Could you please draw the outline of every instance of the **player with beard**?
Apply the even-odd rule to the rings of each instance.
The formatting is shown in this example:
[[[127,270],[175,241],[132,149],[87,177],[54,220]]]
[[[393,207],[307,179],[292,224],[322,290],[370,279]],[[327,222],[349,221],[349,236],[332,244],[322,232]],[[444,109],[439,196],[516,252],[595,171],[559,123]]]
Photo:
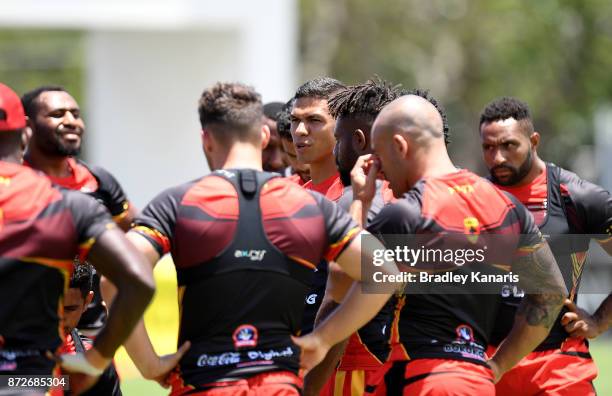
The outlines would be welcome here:
[[[562,305],[566,291],[550,250],[535,226],[531,215],[515,198],[493,187],[489,182],[466,170],[458,170],[449,158],[444,139],[442,118],[434,106],[421,97],[409,95],[400,97],[386,106],[378,115],[372,127],[372,148],[375,155],[360,157],[352,173],[353,189],[363,211],[367,210],[374,196],[376,175],[382,169],[397,201],[385,206],[367,228],[385,242],[387,249],[398,249],[409,235],[421,235],[419,246],[448,246],[442,237],[454,233],[458,239],[454,248],[490,244],[493,235],[503,235],[495,249],[489,249],[486,261],[475,267],[482,271],[499,272],[498,264],[507,264],[529,290],[516,317],[513,329],[492,359],[487,361],[484,353],[499,303],[496,295],[477,294],[483,285],[443,284],[432,285],[426,294],[409,282],[405,290],[412,294],[403,296],[393,326],[399,337],[404,361],[393,364],[404,369],[400,389],[388,389],[388,395],[495,395],[494,381],[534,348],[547,334]],[[317,361],[330,344],[349,335],[355,328],[342,326],[336,317],[344,314],[344,302],[312,333],[298,340],[304,351],[304,362]],[[433,268],[438,271],[461,270],[452,261],[446,267],[440,263]],[[392,237],[397,234],[406,236],[400,241]],[[477,234],[476,240],[465,237]],[[418,265],[417,269],[432,269]]]
[[[270,131],[270,139],[267,146],[263,149],[263,170],[270,172],[276,172],[282,174],[287,166],[284,155],[278,130],[278,114],[283,106],[283,102],[270,102],[263,105],[264,122],[268,127]]]
[[[122,230],[127,231],[134,217],[135,209],[130,203],[122,188],[113,175],[101,167],[89,165],[75,158],[80,154],[85,126],[78,103],[64,88],[57,86],[42,86],[26,93],[21,98],[32,134],[30,142],[24,157],[24,164],[42,172],[55,184],[69,189],[81,191],[95,198],[104,205]],[[94,299],[87,310],[83,315],[78,327],[85,335],[94,336],[105,323],[106,312],[100,291],[100,278],[97,272],[94,276]]]
[[[590,238],[587,234],[592,234],[608,253],[612,255],[612,195],[601,187],[580,178],[575,174],[541,159],[538,154],[540,135],[534,128],[528,106],[515,98],[504,97],[496,100],[486,106],[480,117],[480,135],[484,159],[490,173],[490,178],[499,188],[516,196],[531,212],[544,235],[548,236],[549,242],[570,293],[569,299],[546,340],[503,377],[496,387],[498,395],[595,395],[592,380],[597,376],[597,369],[589,354],[587,338],[594,338],[608,329],[612,320],[612,297],[608,296],[593,315],[588,313],[576,306],[580,279],[586,259]],[[511,291],[502,297],[504,302],[493,342],[495,346],[509,331],[522,292],[513,285],[507,285],[506,290]]]
[[[52,357],[63,341],[62,327],[62,301],[73,267],[74,258],[90,259],[118,288],[118,302],[109,312],[107,324],[100,332],[92,348],[81,354],[61,356],[62,367],[72,372],[90,374],[91,378],[74,377],[70,384],[73,391],[83,390],[95,380],[109,364],[116,350],[130,333],[134,325],[142,315],[154,292],[152,271],[146,268],[146,260],[126,239],[123,232],[117,229],[104,207],[89,196],[53,186],[49,179],[22,164],[23,151],[27,143],[26,120],[20,99],[11,89],[0,83],[0,302],[0,375],[13,377],[31,375],[50,377],[56,364]],[[0,394],[39,394],[31,389],[20,389],[4,382],[0,387]]]
[[[261,98],[252,88],[239,83],[218,83],[203,92],[199,107],[203,146],[212,174],[167,190],[156,197],[135,221],[135,228],[127,235],[149,259],[153,266],[164,253],[171,252],[177,271],[181,315],[179,343],[190,341],[192,345],[170,377],[174,395],[299,395],[302,381],[298,376],[300,352],[290,337],[299,334],[304,300],[317,263],[323,259],[334,260],[355,280],[360,276],[360,254],[372,260],[372,252],[361,245],[362,232],[349,215],[318,193],[306,190],[276,174],[263,172],[261,151],[270,135],[267,127],[261,123]],[[348,318],[351,323],[363,324],[377,312],[390,295],[359,295],[358,300],[362,305],[360,312]],[[133,334],[128,345],[136,340],[135,362],[146,361],[156,357],[142,326],[143,335]],[[394,262],[382,267],[385,273],[398,273]],[[357,281],[356,288],[373,283]]]
[[[289,164],[287,176],[290,180],[300,185],[303,185],[310,180],[310,176],[309,165],[301,163],[297,158],[296,149],[291,134],[291,111],[294,100],[292,99],[284,104],[277,116],[277,128],[281,141],[281,145],[285,154],[288,165]]]
[[[298,88],[294,97],[294,101],[291,112],[291,133],[299,161],[310,166],[310,180],[303,185],[303,188],[321,193],[330,200],[335,202],[342,196],[343,188],[335,163],[333,152],[335,144],[334,134],[335,120],[329,113],[328,100],[335,93],[346,87],[339,81],[328,77],[320,77],[308,81]],[[318,264],[311,291],[305,301],[304,323],[302,329],[304,334],[312,330],[315,318],[325,291],[328,268],[328,263],[324,261]]]
[[[424,90],[417,89],[406,91],[376,77],[363,84],[349,87],[335,94],[329,101],[330,114],[337,120],[334,132],[336,140],[334,152],[338,170],[345,189],[338,204],[349,212],[353,201],[353,191],[350,185],[351,171],[360,156],[372,153],[370,132],[374,120],[383,107],[403,94],[413,94],[428,100],[438,111],[443,121],[443,131],[445,140],[448,144],[448,127],[446,115],[439,103]],[[347,349],[336,372],[326,386],[326,393],[332,395],[337,388],[339,395],[386,394],[385,384],[381,382],[389,365],[382,367],[389,356],[389,334],[394,302],[392,299],[377,316],[349,339]],[[330,352],[324,361],[306,377],[306,391],[315,394],[322,384],[321,378],[327,378],[340,357],[343,345],[337,345]],[[355,219],[362,224],[368,225],[385,205],[393,200],[393,194],[386,181],[376,180],[377,191],[365,219]],[[339,301],[334,301],[327,293],[316,321],[321,320],[336,307]],[[332,273],[328,281],[335,279],[339,282],[348,280],[340,273]],[[337,372],[344,383],[336,384]]]

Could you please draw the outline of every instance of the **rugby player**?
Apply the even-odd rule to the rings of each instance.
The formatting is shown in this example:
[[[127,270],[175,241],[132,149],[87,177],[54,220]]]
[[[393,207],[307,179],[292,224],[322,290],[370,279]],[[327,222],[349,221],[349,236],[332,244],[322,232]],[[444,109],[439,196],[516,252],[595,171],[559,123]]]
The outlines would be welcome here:
[[[538,154],[540,135],[534,128],[529,109],[526,104],[515,98],[505,97],[489,103],[482,112],[479,127],[484,160],[490,172],[490,178],[499,188],[516,196],[532,213],[539,228],[548,239],[569,291],[569,299],[547,338],[515,367],[507,373],[496,386],[498,395],[596,395],[592,383],[597,374],[597,369],[589,353],[587,338],[594,338],[608,329],[612,320],[612,297],[608,296],[592,316],[576,306],[579,283],[587,255],[590,237],[586,235],[582,237],[576,234],[592,234],[608,253],[612,255],[612,195],[601,187],[582,179],[574,173],[542,160]],[[510,328],[522,291],[508,284],[493,343],[497,344]]]
[[[26,113],[28,125],[33,132],[25,156],[24,164],[44,173],[54,184],[91,195],[106,207],[121,230],[127,231],[136,212],[135,208],[131,205],[122,188],[113,175],[99,166],[91,166],[75,158],[81,151],[82,138],[85,132],[85,126],[78,103],[65,89],[59,86],[41,86],[24,94],[21,99]],[[82,316],[78,328],[85,334],[93,337],[105,323],[106,311],[100,290],[100,276],[94,272],[94,298],[87,310]]]
[[[65,339],[63,344],[60,349],[60,353],[72,354],[83,353],[93,346],[93,340],[81,334],[76,327],[83,313],[86,311],[94,296],[93,287],[93,269],[91,265],[84,263],[75,263],[73,273],[70,279],[69,286],[65,293],[63,300],[63,323]],[[94,386],[81,395],[85,396],[121,396],[120,381],[114,363],[111,363],[101,375]],[[61,395],[61,393],[55,393],[53,388],[49,396]]]
[[[299,161],[310,166],[310,180],[302,186],[306,189],[318,192],[334,202],[340,198],[343,192],[343,187],[335,163],[333,152],[335,144],[334,134],[335,120],[329,112],[328,99],[335,93],[346,87],[339,81],[328,77],[320,77],[308,81],[299,87],[294,96],[294,100],[291,112],[291,133]],[[315,318],[324,294],[328,271],[328,261],[323,261],[317,264],[316,274],[312,281],[311,290],[305,300],[305,309],[303,318],[302,333],[306,334],[312,330]]]
[[[495,395],[494,380],[515,364],[545,338],[563,303],[566,291],[550,250],[539,233],[529,212],[514,198],[496,189],[487,181],[466,170],[457,170],[448,156],[444,139],[442,118],[433,105],[419,96],[407,95],[393,101],[380,112],[372,126],[372,148],[378,157],[368,156],[360,157],[354,169],[352,183],[356,199],[360,201],[364,211],[368,209],[374,196],[376,175],[381,169],[398,201],[385,206],[367,229],[393,247],[389,234],[424,235],[434,241],[442,234],[457,233],[471,235],[497,234],[504,236],[505,251],[517,256],[511,268],[530,289],[515,319],[515,326],[491,360],[486,360],[485,351],[499,301],[495,295],[461,293],[460,285],[453,295],[435,293],[404,296],[393,324],[393,333],[399,335],[405,362],[396,362],[393,368],[399,368],[403,378],[397,389],[387,389],[388,394],[422,395]],[[309,335],[297,340],[304,351],[305,365],[318,361],[331,344],[349,335],[356,327],[343,327],[341,315],[350,315],[345,309],[350,292],[338,309]],[[472,186],[464,189],[454,187],[464,185]],[[537,288],[541,294],[531,293]]]
[[[268,127],[270,131],[270,138],[268,144],[263,151],[263,170],[269,172],[275,172],[283,174],[287,165],[281,144],[277,126],[278,114],[284,104],[281,102],[270,102],[263,105],[264,122]]]
[[[72,191],[54,188],[49,179],[21,164],[27,138],[25,114],[19,97],[5,85],[0,84],[0,301],[0,375],[40,375],[51,376],[56,362],[47,356],[48,351],[56,352],[64,339],[61,323],[64,291],[72,271],[74,258],[88,259],[118,287],[118,303],[109,311],[107,324],[100,332],[92,348],[82,354],[62,356],[63,365],[69,372],[81,372],[94,376],[81,383],[75,379],[70,385],[74,392],[93,383],[109,364],[116,350],[127,337],[144,311],[154,292],[152,272],[146,265],[145,258],[127,241],[123,232],[117,229],[106,210],[91,197]],[[0,391],[19,393],[18,388]],[[31,394],[32,390],[26,390],[23,394]]]
[[[293,142],[290,130],[291,126],[290,116],[293,103],[293,99],[283,105],[283,106],[278,114],[277,121],[277,129],[281,140],[281,144],[288,164],[289,164],[287,176],[290,180],[300,185],[303,185],[310,180],[309,165],[303,163],[298,160],[294,143]]]
[[[330,114],[337,120],[334,132],[336,142],[334,154],[340,176],[345,189],[337,204],[349,212],[353,199],[350,173],[359,156],[371,153],[371,128],[375,118],[383,107],[406,92],[377,77],[376,77],[363,84],[349,87],[333,95],[329,101]],[[386,395],[385,384],[381,383],[388,365],[382,366],[389,354],[389,332],[391,328],[390,318],[395,300],[392,299],[374,319],[350,338],[347,350],[341,361],[336,374],[327,383],[326,394],[350,395],[373,394]],[[335,366],[342,348],[342,343],[333,348],[322,363],[305,378],[305,393],[316,394],[323,380]],[[365,219],[355,218],[361,224],[369,224],[385,205],[393,200],[393,194],[386,181],[376,180],[377,191]],[[416,89],[408,92],[422,97],[430,102],[438,111],[443,121],[443,131],[446,143],[448,141],[448,127],[446,114],[436,100],[429,95],[427,91]],[[336,307],[339,301],[333,301],[331,294],[326,292],[317,320],[321,320]],[[346,278],[342,273],[332,272],[329,278],[341,284],[339,277]],[[328,290],[333,287],[328,281]]]
[[[262,106],[260,96],[250,87],[237,83],[218,83],[202,93],[199,105],[203,147],[212,173],[197,180],[167,190],[156,197],[135,221],[135,228],[127,235],[154,265],[163,254],[171,252],[177,271],[180,308],[180,326],[179,343],[190,341],[191,346],[169,378],[173,395],[298,395],[302,386],[298,373],[300,352],[289,337],[300,332],[303,304],[316,264],[323,259],[333,260],[354,279],[359,278],[361,244],[359,236],[364,234],[350,216],[320,194],[306,190],[275,174],[263,172],[261,150],[269,138],[269,130],[261,121]],[[143,326],[129,338],[138,344],[131,354],[138,361],[156,358]],[[374,315],[390,295],[371,295],[362,299],[367,304],[352,321],[362,324]],[[397,268],[392,263],[383,270],[397,274]]]

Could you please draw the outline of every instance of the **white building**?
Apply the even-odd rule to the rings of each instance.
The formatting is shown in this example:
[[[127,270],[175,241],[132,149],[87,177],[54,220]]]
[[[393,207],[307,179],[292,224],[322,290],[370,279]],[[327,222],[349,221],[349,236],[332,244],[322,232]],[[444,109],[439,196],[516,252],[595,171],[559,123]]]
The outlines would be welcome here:
[[[203,88],[219,80],[251,83],[263,95],[264,101],[287,100],[296,88],[297,6],[295,0],[231,0],[217,1],[189,0],[1,0],[0,5],[0,28],[79,29],[86,33],[86,60],[87,134],[85,141],[89,161],[107,168],[116,175],[135,204],[141,208],[161,189],[192,179],[208,171],[200,145],[197,101]]]

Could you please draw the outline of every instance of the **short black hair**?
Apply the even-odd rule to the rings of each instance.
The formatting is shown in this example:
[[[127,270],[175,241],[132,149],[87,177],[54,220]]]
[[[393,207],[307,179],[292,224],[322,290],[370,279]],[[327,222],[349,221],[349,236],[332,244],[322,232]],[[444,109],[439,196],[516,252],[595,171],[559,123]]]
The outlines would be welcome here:
[[[362,84],[349,86],[346,88],[335,93],[329,98],[328,103],[330,113],[334,118],[345,117],[364,117],[373,121],[384,106],[399,97],[401,93],[399,89],[399,85],[392,85],[376,76]]]
[[[203,92],[199,100],[198,112],[202,128],[210,128],[217,138],[227,141],[233,138],[243,141],[258,138],[263,116],[263,107],[260,94],[252,87],[241,83],[218,82]]]
[[[514,97],[501,97],[489,103],[481,112],[479,125],[486,123],[503,120],[510,118],[513,118],[517,121],[527,120],[531,123],[531,118],[530,111],[527,104]]]
[[[280,137],[289,140],[293,140],[290,132],[291,124],[291,112],[295,99],[293,98],[283,105],[281,109],[277,114],[277,130]]]
[[[74,265],[74,270],[70,280],[69,288],[79,288],[84,298],[93,290],[93,267],[89,264],[85,263],[75,262]]]
[[[412,89],[402,90],[402,95],[413,95],[418,96],[426,100],[432,104],[436,109],[440,115],[442,120],[443,126],[443,132],[445,144],[447,145],[451,142],[450,137],[450,130],[447,115],[445,110],[438,100],[433,97],[429,94],[429,90],[425,89],[417,88]]]
[[[303,98],[315,98],[328,100],[332,95],[341,90],[347,88],[344,84],[338,80],[330,77],[317,77],[302,84],[297,90],[295,96],[296,99]]]
[[[278,113],[280,112],[284,105],[284,103],[280,102],[270,102],[263,105],[263,112],[265,117],[274,121],[277,121]]]
[[[37,106],[36,101],[41,94],[45,92],[67,92],[65,88],[61,86],[57,85],[44,85],[27,92],[22,95],[21,99],[25,114],[31,119],[35,117],[38,110]]]

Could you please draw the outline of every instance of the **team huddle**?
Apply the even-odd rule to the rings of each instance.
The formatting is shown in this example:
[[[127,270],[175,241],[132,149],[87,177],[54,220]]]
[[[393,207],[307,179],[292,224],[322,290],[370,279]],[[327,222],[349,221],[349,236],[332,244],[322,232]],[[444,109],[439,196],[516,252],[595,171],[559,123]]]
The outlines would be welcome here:
[[[588,340],[607,331],[612,321],[612,294],[591,314],[578,307],[577,296],[589,246],[593,239],[612,255],[612,197],[608,191],[538,157],[540,138],[525,102],[504,96],[486,105],[474,130],[490,175],[484,178],[454,165],[448,153],[450,130],[444,108],[423,89],[407,90],[377,78],[351,87],[326,76],[303,83],[288,102],[263,104],[259,93],[242,83],[218,83],[204,90],[198,103],[202,145],[211,173],[162,191],[141,210],[134,207],[112,173],[78,159],[85,127],[77,101],[60,86],[43,86],[19,96],[3,83],[0,87],[0,376],[70,377],[70,390],[58,382],[33,389],[0,382],[0,395],[121,395],[120,379],[111,359],[122,344],[142,375],[170,389],[170,395],[243,396],[478,395],[596,395],[593,383],[598,371],[589,353]],[[152,344],[142,317],[155,289],[152,268],[168,252],[176,268],[179,310],[178,352],[159,357]],[[397,236],[416,238],[421,249],[467,248],[482,252],[495,240],[485,262],[464,264],[456,258],[421,269],[379,253],[406,248]],[[488,294],[463,284],[426,291],[407,280],[417,270],[429,280],[445,276],[461,279],[471,268],[486,279],[504,279]],[[375,263],[376,277],[368,276],[362,263]],[[401,279],[381,287],[376,279]]]

